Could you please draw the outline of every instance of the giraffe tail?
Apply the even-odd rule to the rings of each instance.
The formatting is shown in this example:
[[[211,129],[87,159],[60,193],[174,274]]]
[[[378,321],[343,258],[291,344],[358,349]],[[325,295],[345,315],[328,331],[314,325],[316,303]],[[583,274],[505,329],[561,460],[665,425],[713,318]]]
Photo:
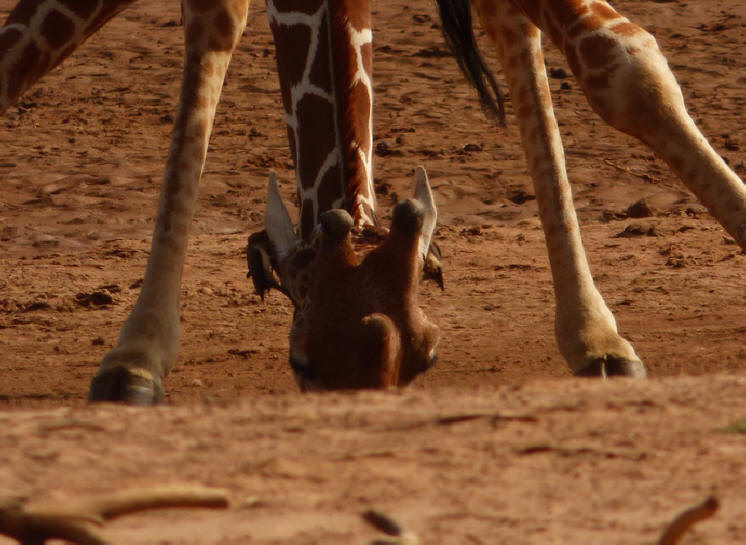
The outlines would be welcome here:
[[[471,85],[476,89],[481,103],[486,112],[497,117],[501,125],[505,127],[505,116],[503,95],[492,73],[487,66],[478,49],[473,31],[470,0],[437,0],[444,35],[463,73]]]

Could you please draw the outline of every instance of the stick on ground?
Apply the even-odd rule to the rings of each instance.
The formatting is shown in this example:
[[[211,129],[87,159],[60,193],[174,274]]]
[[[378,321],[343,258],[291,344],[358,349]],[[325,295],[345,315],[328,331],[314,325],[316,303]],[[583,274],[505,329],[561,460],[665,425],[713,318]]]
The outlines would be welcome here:
[[[93,526],[100,526],[105,520],[140,511],[168,508],[224,508],[229,505],[227,493],[223,490],[200,487],[157,487],[153,488],[121,492],[89,501],[78,507],[61,509],[26,508],[22,503],[15,501],[0,501],[0,533],[17,540],[22,545],[42,545],[49,539],[61,539],[79,545],[111,545]]]
[[[719,500],[712,495],[702,502],[692,507],[687,509],[677,516],[668,526],[659,540],[657,545],[676,545],[681,537],[696,523],[710,517],[716,512],[719,507]]]

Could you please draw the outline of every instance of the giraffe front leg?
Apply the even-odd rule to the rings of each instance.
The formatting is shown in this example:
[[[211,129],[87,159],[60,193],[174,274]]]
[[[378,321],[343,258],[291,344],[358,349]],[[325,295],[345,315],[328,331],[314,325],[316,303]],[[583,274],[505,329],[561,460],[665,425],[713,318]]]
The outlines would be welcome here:
[[[628,342],[618,334],[614,318],[594,284],[583,248],[564,161],[564,152],[551,103],[541,47],[541,36],[538,28],[509,3],[490,0],[475,0],[475,5],[488,36],[495,45],[506,74],[525,152],[536,192],[540,216],[545,235],[554,285],[556,304],[555,332],[560,352],[576,375],[589,376],[617,375],[639,377],[646,376],[645,367]]]
[[[128,403],[147,405],[160,401],[164,395],[162,381],[175,362],[179,345],[179,296],[189,228],[193,215],[197,191],[216,108],[231,55],[246,23],[248,0],[228,0],[207,3],[194,0],[183,0],[186,48],[181,93],[163,180],[150,254],[141,292],[134,308],[121,330],[117,346],[104,357],[91,385],[89,399],[97,401],[123,401]]]

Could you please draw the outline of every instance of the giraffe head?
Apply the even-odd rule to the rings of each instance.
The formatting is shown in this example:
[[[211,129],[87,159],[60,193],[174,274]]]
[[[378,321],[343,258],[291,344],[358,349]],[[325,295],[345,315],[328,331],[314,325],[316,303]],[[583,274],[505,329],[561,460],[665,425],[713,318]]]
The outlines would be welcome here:
[[[342,209],[330,210],[320,215],[318,224],[306,241],[297,236],[287,211],[279,195],[274,177],[270,177],[264,231],[251,236],[248,253],[250,273],[260,295],[273,286],[286,294],[295,306],[290,336],[290,363],[301,390],[380,388],[407,384],[435,363],[439,331],[426,317],[417,304],[417,290],[429,251],[432,258],[431,238],[436,222],[436,209],[425,171],[420,166],[417,170],[414,197],[402,201],[394,208],[390,230],[372,227],[354,228],[352,217]]]

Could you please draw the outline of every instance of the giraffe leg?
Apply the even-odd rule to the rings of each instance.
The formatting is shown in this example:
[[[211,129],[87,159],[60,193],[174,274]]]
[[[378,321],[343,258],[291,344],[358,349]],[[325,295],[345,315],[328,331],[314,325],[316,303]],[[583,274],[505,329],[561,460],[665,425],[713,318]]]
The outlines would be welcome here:
[[[162,185],[151,250],[141,292],[134,308],[123,327],[116,347],[105,356],[91,384],[90,400],[124,401],[135,404],[153,404],[163,397],[162,380],[176,361],[179,342],[179,295],[189,227],[193,214],[198,184],[201,174],[216,107],[233,50],[245,26],[249,0],[225,0],[210,2],[183,0],[186,49],[184,70],[180,98]]]
[[[541,12],[533,15],[566,55],[569,63],[592,107],[610,125],[641,140],[662,157],[744,250],[746,250],[746,186],[712,147],[696,126],[686,110],[681,90],[653,36],[617,13],[604,0],[596,0],[592,3],[549,2]]]
[[[0,32],[0,112],[4,112],[10,105],[40,78],[61,62],[89,37],[134,0],[79,0],[74,3],[37,0],[21,0],[9,15]]]
[[[557,124],[553,113],[541,47],[541,35],[539,29],[510,3],[490,0],[473,1],[487,35],[495,45],[506,75],[529,168],[535,187],[540,216],[545,235],[554,285],[556,304],[555,332],[559,349],[575,374],[587,376],[623,375],[641,377],[646,375],[645,367],[628,342],[618,334],[614,318],[594,284],[583,248],[569,184],[565,168],[564,153]]]

